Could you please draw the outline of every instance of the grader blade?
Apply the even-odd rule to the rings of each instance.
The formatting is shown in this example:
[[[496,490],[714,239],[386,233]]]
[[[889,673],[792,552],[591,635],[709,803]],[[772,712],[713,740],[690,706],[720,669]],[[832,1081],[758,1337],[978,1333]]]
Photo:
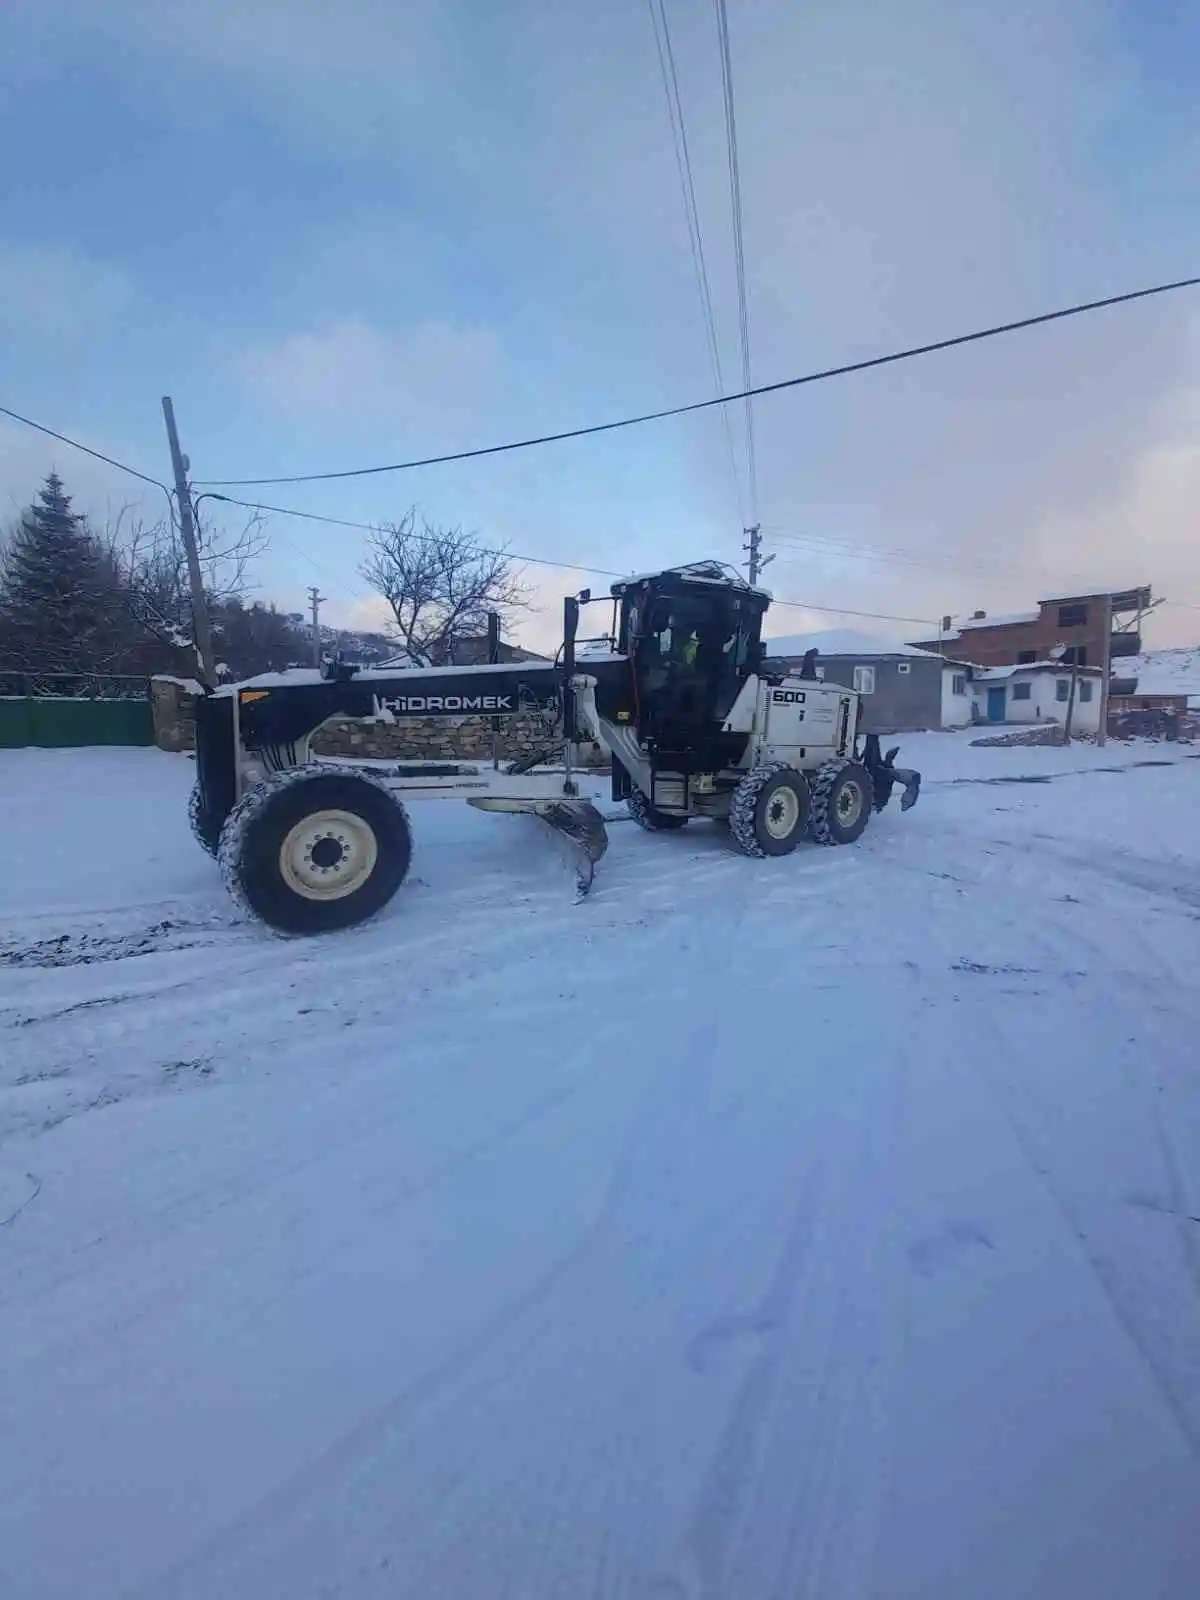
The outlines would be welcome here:
[[[586,896],[592,885],[596,865],[606,852],[609,843],[604,818],[590,800],[573,797],[534,797],[470,796],[467,804],[484,811],[531,815],[539,818],[552,829],[557,839],[565,843],[570,863],[575,871],[578,898]]]

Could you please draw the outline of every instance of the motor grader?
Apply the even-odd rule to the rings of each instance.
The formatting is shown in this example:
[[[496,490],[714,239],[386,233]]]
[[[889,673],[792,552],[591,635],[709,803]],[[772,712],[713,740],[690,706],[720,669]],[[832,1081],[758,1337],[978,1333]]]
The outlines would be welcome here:
[[[920,774],[894,766],[896,749],[883,753],[877,735],[859,735],[860,699],[856,691],[768,659],[761,635],[770,596],[718,562],[700,562],[621,580],[611,587],[612,625],[600,648],[578,649],[581,608],[594,600],[588,591],[564,601],[564,639],[556,661],[397,669],[361,667],[335,659],[316,669],[264,675],[205,694],[196,705],[196,783],[189,812],[196,837],[218,859],[228,887],[241,907],[284,934],[320,933],[355,925],[383,909],[403,883],[413,853],[406,794],[466,799],[476,809],[537,815],[570,843],[581,893],[586,893],[607,844],[606,824],[572,768],[571,752],[580,740],[594,741],[610,756],[612,795],[645,830],[668,833],[702,818],[727,827],[732,846],[748,856],[785,856],[807,838],[822,846],[854,842],[900,784],[905,811],[919,796]],[[506,718],[532,715],[546,726],[546,748],[519,762],[403,762],[375,771],[312,758],[311,740],[329,718]]]

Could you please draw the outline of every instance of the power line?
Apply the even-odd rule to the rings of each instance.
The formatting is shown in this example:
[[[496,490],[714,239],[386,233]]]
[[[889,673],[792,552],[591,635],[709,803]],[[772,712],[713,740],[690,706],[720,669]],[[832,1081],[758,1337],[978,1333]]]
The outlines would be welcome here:
[[[257,502],[252,502],[211,492],[208,497],[240,508],[291,517],[307,521],[371,533],[379,532],[380,523],[368,523]],[[478,546],[480,553],[507,556],[517,562],[565,570],[576,570],[619,578],[627,575],[613,569],[605,569],[585,564],[550,560],[495,547]],[[420,542],[431,541],[433,536],[414,533],[409,536]]]
[[[798,557],[810,550],[817,556],[825,555],[837,559],[860,559],[950,575],[969,581],[994,581],[1009,576],[1011,568],[975,561],[964,562],[959,558],[947,560],[931,555],[925,558],[915,551],[894,547],[878,547],[823,534],[817,535],[787,532],[778,525],[763,525],[776,533],[775,542],[783,553],[783,567],[798,565]],[[1073,583],[1078,593],[1089,593],[1090,580],[1076,571],[1059,581]],[[1160,603],[1200,611],[1200,603],[1169,599]]]
[[[378,524],[372,524],[258,502],[250,502],[211,491],[208,497],[240,508],[291,517],[307,521],[371,533],[378,531]],[[629,573],[577,561],[559,561],[527,555],[503,548],[479,546],[480,553],[506,556],[516,562],[567,571],[583,572],[618,579],[629,578]],[[936,619],[859,611],[849,608],[834,608],[803,601],[772,597],[772,605],[834,615],[863,617],[878,620],[924,623],[931,623]],[[417,540],[428,536],[413,534]]]
[[[961,577],[976,580],[994,579],[1006,576],[1007,568],[974,561],[946,560],[914,551],[890,547],[884,547],[827,536],[777,531],[774,542],[784,554],[785,565],[789,559],[786,552],[794,552],[793,559],[810,552],[814,555],[868,561],[926,571],[949,572]]]
[[[742,205],[731,53],[726,0],[714,0],[721,60],[722,87],[726,128],[727,156],[738,307],[743,389],[747,391],[745,399],[745,424],[751,520],[756,522],[758,513],[758,494],[753,409],[749,392],[752,384],[750,347],[750,328],[746,280]]]
[[[341,480],[403,471],[485,457],[613,431],[730,404],[888,365],[1063,319],[1200,284],[1200,277],[1192,277],[1072,306],[921,345],[704,400],[592,425],[489,446],[371,467],[315,473],[236,480],[197,480],[202,486],[247,487]]]
[[[695,188],[691,158],[665,0],[647,0],[671,129],[676,163],[695,274],[699,292],[716,396],[724,390],[724,379]],[[728,409],[722,408],[720,416],[727,447],[735,495],[741,511],[741,489]]]
[[[165,484],[116,459],[4,406],[0,405],[1,414],[42,434],[55,439],[134,478],[160,489],[170,498],[170,492]]]

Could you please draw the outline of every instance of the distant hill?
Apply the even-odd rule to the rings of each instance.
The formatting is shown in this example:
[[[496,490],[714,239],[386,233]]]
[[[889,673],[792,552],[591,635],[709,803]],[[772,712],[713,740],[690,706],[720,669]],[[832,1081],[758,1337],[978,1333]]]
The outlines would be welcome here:
[[[768,655],[777,658],[802,657],[809,648],[816,648],[821,656],[846,656],[857,655],[865,657],[888,655],[911,657],[927,656],[926,652],[898,641],[848,629],[829,629],[803,634],[774,638],[764,641]]]

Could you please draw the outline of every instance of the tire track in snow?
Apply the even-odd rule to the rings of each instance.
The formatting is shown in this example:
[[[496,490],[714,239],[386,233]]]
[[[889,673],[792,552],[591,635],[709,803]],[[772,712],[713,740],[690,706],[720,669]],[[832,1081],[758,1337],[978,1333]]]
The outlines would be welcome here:
[[[729,952],[737,946],[737,930],[713,926],[706,936],[702,959],[690,968],[690,992],[704,994],[707,1003],[691,1010],[690,1049],[684,1048],[650,1074],[645,1090],[628,1116],[628,1134],[585,1253],[573,1256],[576,1270],[556,1276],[547,1293],[517,1319],[521,1326],[536,1314],[543,1328],[534,1338],[542,1357],[532,1370],[514,1366],[515,1354],[508,1343],[525,1337],[516,1325],[497,1326],[494,1334],[474,1345],[468,1359],[448,1370],[437,1386],[440,1436],[453,1431],[455,1407],[466,1402],[476,1372],[483,1387],[479,1398],[471,1403],[474,1416],[484,1396],[494,1409],[500,1372],[508,1389],[515,1383],[530,1389],[531,1399],[545,1387],[549,1348],[570,1349],[578,1338],[574,1322],[579,1313],[579,1287],[568,1294],[568,1283],[598,1257],[616,1263],[628,1248],[619,1241],[636,1239],[649,1218],[662,1216],[679,1181],[691,1182],[688,1166],[703,1157],[705,1145],[720,1149],[720,1115],[705,1111],[706,1097],[716,1088],[711,1071],[718,1062],[727,1067],[731,1053],[728,1032],[739,1024],[736,1016],[722,1016],[724,985],[749,972],[749,957],[730,963]],[[559,1433],[550,1455],[527,1463],[534,1477],[508,1481],[508,1502],[517,1506],[531,1493],[542,1506],[543,1533],[536,1551],[525,1550],[521,1578],[541,1593],[535,1574],[556,1571],[575,1541],[581,1506],[595,1500],[598,1480],[607,1495],[625,1478],[643,1450],[640,1427],[644,1407],[633,1405],[610,1408],[609,1420],[594,1443],[605,1441],[602,1458],[572,1454],[566,1475],[544,1479],[564,1441]],[[312,1466],[313,1477],[293,1481],[280,1502],[260,1503],[246,1515],[250,1524],[270,1523],[286,1541],[286,1528],[302,1511],[302,1505],[332,1485],[329,1478],[349,1473],[358,1482],[357,1461],[385,1451],[389,1435],[401,1426],[410,1430],[416,1421],[409,1407],[402,1416],[389,1407],[371,1421],[369,1434],[356,1434],[336,1455]],[[450,1590],[428,1586],[431,1569],[421,1563],[421,1579],[414,1575],[412,1587],[393,1569],[389,1594],[451,1592],[457,1595],[501,1593],[497,1551],[489,1565],[495,1587],[465,1589],[456,1582]],[[785,1244],[782,1265],[777,1261],[777,1279],[795,1276],[801,1229],[792,1228],[791,1252]],[[448,1535],[457,1550],[472,1540],[467,1526],[456,1524]],[[736,1402],[727,1425],[734,1435],[749,1419],[743,1399],[740,1423]],[[569,1391],[574,1408],[584,1404],[585,1394],[573,1376]],[[211,1581],[194,1570],[201,1587],[182,1592],[212,1592]],[[682,1138],[679,1170],[673,1170],[670,1154]],[[635,1369],[621,1381],[641,1385],[645,1378]],[[614,1572],[622,1566],[618,1554],[610,1549],[607,1558]],[[227,1571],[245,1571],[230,1545],[225,1546],[235,1565]],[[777,1363],[782,1345],[782,1333],[771,1352],[771,1361]],[[673,1260],[674,1275],[686,1270],[686,1251],[682,1261]],[[713,1110],[719,1112],[728,1091],[723,1089]],[[699,1237],[691,1248],[707,1248]],[[624,1316],[633,1315],[633,1307],[624,1305]],[[737,1473],[739,1495],[746,1490]],[[735,1354],[741,1341],[735,1340],[730,1349]],[[268,1538],[264,1559],[274,1541]],[[253,1536],[249,1544],[263,1548]],[[721,981],[712,981],[715,968]],[[586,1427],[587,1411],[580,1414]],[[674,1003],[686,1002],[681,994]]]
[[[1086,1214],[1080,1201],[1071,1194],[1069,1184],[1055,1174],[1055,1159],[1023,1093],[987,1063],[989,1059],[1019,1061],[1026,1058],[1027,1045],[1008,1018],[979,1008],[980,1026],[990,1034],[994,1048],[970,1053],[969,1060],[1011,1129],[1029,1169],[1051,1201],[1062,1222],[1064,1232],[1087,1267],[1098,1292],[1138,1358],[1194,1459],[1200,1463],[1200,1393],[1195,1382],[1199,1368],[1188,1385],[1164,1360],[1159,1341],[1148,1326],[1145,1311],[1126,1291],[1118,1271],[1093,1241],[1096,1224]],[[1188,1274],[1194,1278],[1195,1259],[1189,1247],[1187,1254]],[[1122,1021],[1110,1005],[1110,1026]]]

